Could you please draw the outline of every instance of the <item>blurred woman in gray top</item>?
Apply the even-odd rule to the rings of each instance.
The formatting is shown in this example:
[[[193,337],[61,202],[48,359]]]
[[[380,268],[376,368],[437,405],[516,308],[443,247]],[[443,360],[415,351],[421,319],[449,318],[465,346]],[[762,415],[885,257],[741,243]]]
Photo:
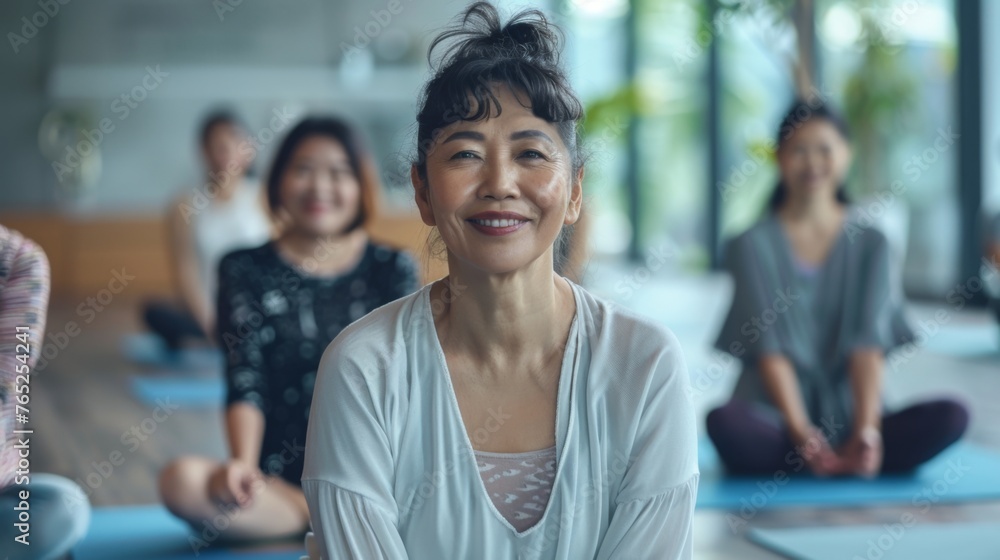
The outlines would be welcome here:
[[[881,473],[913,470],[959,439],[967,427],[968,413],[963,405],[947,399],[922,402],[891,414],[882,408],[882,380],[888,353],[915,338],[903,316],[900,289],[891,281],[889,247],[882,233],[861,223],[849,204],[843,186],[851,158],[848,130],[841,118],[826,105],[798,101],[782,120],[776,144],[780,179],[765,218],[728,244],[726,262],[735,284],[734,299],[715,346],[742,360],[743,371],[730,402],[708,414],[707,431],[729,471],[736,473],[772,473],[778,470],[810,470],[817,475],[857,475],[871,477]]]

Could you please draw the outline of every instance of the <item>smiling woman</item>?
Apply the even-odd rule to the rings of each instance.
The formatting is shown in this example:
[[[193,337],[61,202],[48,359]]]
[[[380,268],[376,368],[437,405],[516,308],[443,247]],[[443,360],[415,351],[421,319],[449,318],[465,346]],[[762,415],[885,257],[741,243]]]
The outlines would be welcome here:
[[[560,32],[538,11],[520,12],[504,25],[492,5],[477,2],[432,43],[431,55],[444,48],[418,105],[418,153],[410,171],[417,205],[424,224],[437,228],[447,256],[449,276],[374,311],[345,329],[328,347],[317,374],[302,481],[315,534],[307,539],[311,559],[499,558],[690,558],[692,516],[698,479],[695,424],[684,361],[676,338],[668,330],[601,300],[554,271],[557,238],[581,215],[583,164],[576,132],[582,109],[558,61]]]
[[[305,499],[299,485],[303,461],[302,450],[315,376],[324,347],[348,324],[370,311],[417,289],[416,266],[408,254],[371,241],[362,227],[372,214],[373,197],[379,186],[358,133],[345,122],[331,117],[310,117],[297,124],[280,145],[266,183],[271,212],[283,221],[282,234],[275,241],[229,253],[219,262],[216,339],[226,355],[226,428],[231,456],[225,461],[193,456],[176,458],[161,472],[160,489],[166,507],[202,532],[209,520],[227,540],[245,540],[303,534],[308,524]],[[225,528],[214,522],[222,518]]]

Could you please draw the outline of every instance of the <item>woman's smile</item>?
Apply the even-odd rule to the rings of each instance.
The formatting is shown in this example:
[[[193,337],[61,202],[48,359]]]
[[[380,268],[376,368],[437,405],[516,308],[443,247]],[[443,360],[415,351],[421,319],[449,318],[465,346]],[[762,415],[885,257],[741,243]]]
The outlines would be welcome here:
[[[530,220],[519,214],[508,212],[482,212],[471,217],[466,220],[474,229],[486,235],[495,236],[501,236],[510,234],[519,230],[529,222]]]

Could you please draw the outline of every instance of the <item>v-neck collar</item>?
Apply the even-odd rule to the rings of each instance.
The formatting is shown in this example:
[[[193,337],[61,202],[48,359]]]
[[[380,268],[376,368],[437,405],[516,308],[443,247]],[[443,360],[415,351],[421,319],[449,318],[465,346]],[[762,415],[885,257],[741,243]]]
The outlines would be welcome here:
[[[776,213],[771,213],[769,217],[774,233],[778,238],[782,248],[781,252],[788,271],[795,276],[799,276],[812,279],[821,277],[835,257],[842,245],[847,234],[846,229],[850,219],[849,211],[845,211],[844,219],[834,241],[829,248],[822,261],[816,264],[801,262],[795,252],[788,234]],[[808,266],[812,271],[808,274],[803,274],[800,270],[798,264]]]
[[[563,356],[558,386],[556,418],[556,471],[548,501],[542,516],[532,527],[520,532],[505,518],[495,505],[480,475],[474,448],[465,427],[443,349],[435,327],[430,298],[431,289],[436,282],[432,282],[425,286],[421,297],[422,307],[421,312],[428,326],[430,342],[429,346],[436,355],[440,366],[437,371],[444,376],[444,383],[449,395],[450,406],[447,414],[463,435],[463,453],[466,457],[467,472],[474,476],[480,490],[478,499],[484,500],[496,519],[517,538],[524,538],[532,534],[546,522],[554,506],[563,475],[568,436],[572,429],[575,409],[574,397],[580,351],[582,299],[579,293],[580,286],[565,278],[572,289],[576,307]],[[569,415],[567,421],[562,422],[563,414]],[[569,411],[564,413],[565,407],[569,407]]]

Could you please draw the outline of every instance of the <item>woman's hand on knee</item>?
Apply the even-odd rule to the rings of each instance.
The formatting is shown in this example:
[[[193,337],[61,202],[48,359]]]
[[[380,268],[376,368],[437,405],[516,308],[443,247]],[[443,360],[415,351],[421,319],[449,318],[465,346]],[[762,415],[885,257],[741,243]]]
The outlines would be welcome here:
[[[255,498],[263,488],[266,483],[263,474],[256,465],[252,465],[240,460],[232,459],[222,464],[210,475],[208,483],[208,491],[210,499],[221,507],[230,508],[234,506],[245,508],[252,506]]]

